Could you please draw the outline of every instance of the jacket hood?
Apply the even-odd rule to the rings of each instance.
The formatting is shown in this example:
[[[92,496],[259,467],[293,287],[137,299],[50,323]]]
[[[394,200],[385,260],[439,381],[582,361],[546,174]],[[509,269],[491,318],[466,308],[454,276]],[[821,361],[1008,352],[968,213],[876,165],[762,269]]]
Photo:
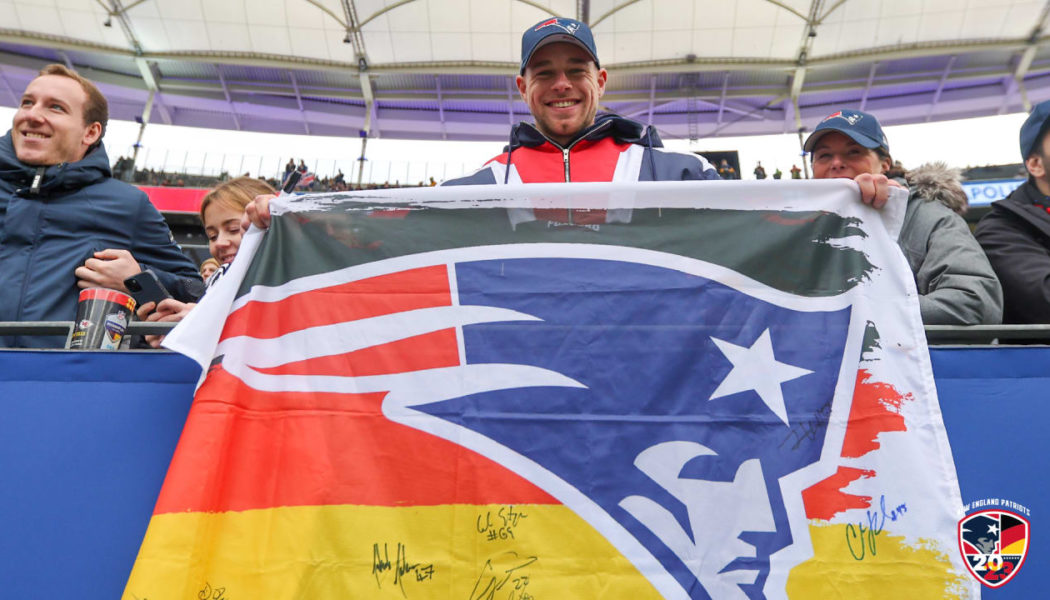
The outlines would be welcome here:
[[[653,148],[659,148],[663,147],[662,141],[655,129],[633,120],[609,113],[598,114],[593,125],[582,130],[569,145],[573,144],[582,139],[598,139],[611,136],[619,142],[647,146]],[[532,123],[521,122],[512,128],[508,147],[504,147],[504,152],[511,151],[520,147],[533,147],[541,145],[545,142],[555,143],[541,133]]]
[[[40,190],[57,191],[67,189],[78,189],[110,177],[111,173],[108,156],[102,143],[92,150],[80,161],[47,166],[40,182]],[[10,129],[0,140],[0,178],[20,186],[30,185],[39,167],[25,164],[18,160],[13,147],[12,133]]]
[[[945,162],[932,162],[920,166],[907,172],[906,180],[913,197],[917,197],[927,201],[938,201],[959,215],[965,214],[968,208],[968,199],[960,180],[960,170],[949,168]]]

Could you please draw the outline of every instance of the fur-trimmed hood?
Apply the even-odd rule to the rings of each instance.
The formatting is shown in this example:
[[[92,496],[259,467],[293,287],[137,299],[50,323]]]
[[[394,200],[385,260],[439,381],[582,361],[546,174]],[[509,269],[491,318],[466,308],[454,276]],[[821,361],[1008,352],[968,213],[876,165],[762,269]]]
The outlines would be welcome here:
[[[959,215],[964,215],[968,208],[968,198],[961,184],[960,173],[959,169],[949,168],[945,162],[934,162],[924,164],[914,169],[908,171],[905,178],[913,197],[917,197],[927,201],[936,201],[940,202]]]

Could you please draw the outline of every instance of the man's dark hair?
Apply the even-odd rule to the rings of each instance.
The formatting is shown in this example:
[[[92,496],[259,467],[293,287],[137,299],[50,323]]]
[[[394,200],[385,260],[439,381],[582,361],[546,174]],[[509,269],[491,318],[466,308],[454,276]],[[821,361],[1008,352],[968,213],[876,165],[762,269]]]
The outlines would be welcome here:
[[[100,122],[102,130],[98,141],[93,147],[100,143],[105,134],[108,122],[108,102],[105,97],[92,82],[80,75],[75,71],[61,64],[53,63],[46,66],[39,71],[38,76],[53,75],[67,77],[78,82],[88,97],[84,109],[84,124],[89,125],[95,122]]]

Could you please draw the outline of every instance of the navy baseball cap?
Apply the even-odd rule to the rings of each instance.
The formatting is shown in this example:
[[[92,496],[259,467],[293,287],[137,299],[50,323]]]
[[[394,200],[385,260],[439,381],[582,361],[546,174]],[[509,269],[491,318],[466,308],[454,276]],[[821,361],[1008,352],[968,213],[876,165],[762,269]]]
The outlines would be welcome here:
[[[821,137],[830,132],[838,132],[846,135],[862,146],[869,149],[881,148],[889,155],[889,149],[888,142],[879,122],[875,116],[865,112],[850,110],[840,110],[824,118],[805,141],[803,149],[807,152],[811,152]]]
[[[1020,129],[1020,148],[1022,156],[1022,161],[1026,161],[1029,156],[1035,151],[1043,135],[1050,127],[1050,100],[1048,100],[1036,105]]]
[[[574,44],[585,50],[591,57],[600,69],[600,66],[592,33],[588,26],[582,22],[566,18],[550,18],[536,24],[525,31],[522,36],[521,68],[519,74],[523,74],[529,61],[536,50],[550,43],[563,42]]]

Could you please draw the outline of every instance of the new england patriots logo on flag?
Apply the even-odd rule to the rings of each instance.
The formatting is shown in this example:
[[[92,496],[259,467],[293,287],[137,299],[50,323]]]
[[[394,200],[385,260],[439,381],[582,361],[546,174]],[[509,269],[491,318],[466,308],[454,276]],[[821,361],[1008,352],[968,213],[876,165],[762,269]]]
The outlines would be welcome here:
[[[819,460],[846,342],[849,308],[828,304],[829,310],[800,310],[749,295],[705,276],[703,263],[681,271],[659,265],[650,251],[604,247],[511,245],[485,249],[486,260],[467,260],[478,253],[453,250],[427,256],[428,262],[445,266],[455,292],[448,306],[390,314],[267,340],[232,338],[220,344],[220,352],[242,357],[224,361],[225,368],[256,388],[292,390],[306,381],[259,371],[455,328],[460,362],[457,366],[366,377],[324,378],[327,389],[356,393],[386,391],[383,412],[388,418],[459,443],[518,472],[575,511],[614,543],[666,597],[761,598],[771,554],[793,543],[793,535],[783,497],[786,478]],[[810,432],[801,438],[792,434],[792,427]],[[411,261],[394,259],[391,268]]]
[[[977,587],[952,549],[959,499],[942,427],[923,372],[921,321],[905,309],[911,275],[893,240],[844,184],[808,182],[792,187],[828,210],[789,210],[780,198],[756,201],[765,191],[743,186],[585,184],[429,191],[422,206],[409,194],[305,196],[278,207],[266,238],[250,231],[231,270],[167,341],[207,367],[127,588],[127,597],[176,598],[184,586],[221,585],[233,597],[295,598],[309,588],[325,598],[606,598],[610,600],[824,598],[861,584],[901,597],[964,598]],[[850,534],[879,510],[880,497],[910,509],[866,542],[872,553],[861,561],[851,554]],[[618,215],[596,227],[551,223],[548,211],[580,209]],[[897,565],[905,554],[924,583],[921,594]],[[743,230],[762,244],[735,244]]]

